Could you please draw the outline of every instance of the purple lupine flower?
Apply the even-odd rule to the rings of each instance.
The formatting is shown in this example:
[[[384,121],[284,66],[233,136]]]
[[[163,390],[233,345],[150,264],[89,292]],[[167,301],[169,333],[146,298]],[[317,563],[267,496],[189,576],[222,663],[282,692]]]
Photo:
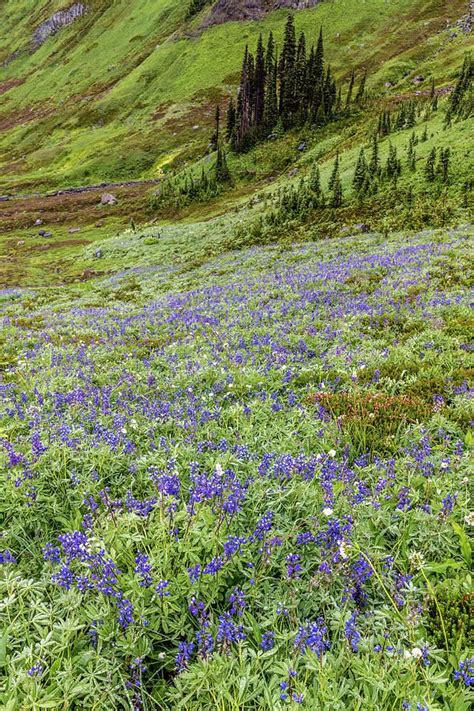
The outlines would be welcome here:
[[[300,562],[300,555],[296,554],[290,554],[285,558],[287,565],[287,577],[290,579],[298,578],[300,574],[302,568]]]
[[[52,575],[52,581],[56,583],[61,587],[66,590],[70,590],[73,585],[74,585],[75,577],[73,573],[70,569],[67,564],[62,564],[58,572]]]
[[[170,592],[167,589],[169,585],[169,581],[167,580],[161,580],[157,585],[155,589],[155,591],[159,596],[162,600],[164,596],[165,597],[170,596]]]
[[[207,628],[205,626],[196,632],[196,640],[198,648],[198,655],[204,659],[208,659],[212,654],[214,650],[214,638]]]
[[[16,564],[16,559],[11,552],[7,549],[2,553],[0,551],[0,564]]]
[[[359,644],[361,636],[356,626],[356,621],[358,616],[358,612],[356,610],[350,617],[347,621],[345,625],[345,637],[347,641],[348,641],[353,652],[358,652],[359,648]]]
[[[273,512],[269,511],[259,520],[254,531],[250,537],[249,541],[263,540],[265,534],[269,532],[273,526]]]
[[[181,641],[178,646],[178,652],[175,659],[176,668],[178,672],[181,672],[188,668],[190,660],[195,648],[194,642]]]
[[[245,593],[240,588],[236,587],[231,594],[229,598],[229,602],[231,603],[230,614],[234,615],[236,614],[239,618],[243,615],[246,605]]]
[[[201,575],[201,565],[199,564],[195,564],[187,569],[188,574],[190,582],[193,583],[198,581]]]
[[[288,699],[288,695],[287,691],[288,687],[288,682],[284,681],[283,681],[281,682],[280,683],[280,698],[282,701],[286,701]]]
[[[140,575],[140,586],[147,588],[152,584],[152,580],[151,571],[152,567],[149,561],[149,557],[145,554],[141,553],[137,553],[135,560],[136,566],[134,570],[136,574]]]
[[[260,644],[260,648],[264,651],[269,651],[274,648],[275,640],[275,633],[271,631],[265,631],[262,636]]]
[[[243,625],[236,624],[232,618],[231,613],[227,612],[219,617],[219,621],[217,635],[217,641],[224,645],[229,645],[234,642],[242,641],[247,637],[243,631]]]
[[[474,657],[471,657],[464,660],[460,660],[458,668],[454,673],[453,676],[456,681],[462,682],[465,686],[469,687],[474,687]]]
[[[125,598],[121,598],[117,600],[117,606],[119,614],[119,624],[122,629],[125,630],[134,622],[133,615],[133,606],[129,599]]]
[[[294,646],[300,654],[304,654],[308,649],[315,653],[320,658],[324,652],[329,649],[330,645],[327,637],[328,631],[323,618],[318,618],[316,621],[307,623],[299,627],[298,632],[295,639]]]
[[[40,662],[38,662],[30,668],[27,672],[28,676],[33,677],[39,677],[43,674],[45,669],[44,665]]]
[[[235,553],[239,552],[242,546],[246,544],[246,539],[242,537],[233,536],[229,536],[224,544],[224,554],[228,559],[232,558]]]
[[[202,572],[209,575],[216,575],[223,566],[225,561],[221,556],[215,556],[209,563],[205,565]]]

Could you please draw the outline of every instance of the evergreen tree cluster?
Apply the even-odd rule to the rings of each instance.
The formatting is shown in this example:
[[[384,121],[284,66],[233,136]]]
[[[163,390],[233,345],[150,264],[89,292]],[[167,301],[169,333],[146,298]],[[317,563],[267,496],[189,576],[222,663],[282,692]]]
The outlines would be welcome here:
[[[245,151],[258,141],[264,139],[277,128],[284,130],[310,122],[316,126],[324,125],[349,108],[351,103],[361,104],[365,95],[365,75],[361,80],[356,96],[352,99],[355,79],[352,75],[344,106],[330,67],[325,65],[323,33],[321,29],[316,47],[308,48],[304,32],[297,39],[293,16],[289,15],[286,25],[282,50],[280,57],[271,32],[266,47],[261,36],[258,41],[255,57],[246,46],[243,60],[237,104],[232,99],[228,107],[226,136],[235,151]]]
[[[434,182],[438,177],[443,184],[449,183],[450,155],[450,148],[442,148],[438,149],[434,147],[428,155],[425,165],[424,171],[426,180],[429,182]]]
[[[193,203],[206,202],[218,196],[223,188],[223,184],[230,181],[230,174],[227,164],[225,154],[221,148],[218,148],[216,163],[208,173],[203,167],[199,176],[189,174],[168,180],[164,182],[161,191],[153,200],[153,209],[170,208],[177,210],[184,208]]]
[[[474,115],[474,66],[471,55],[467,54],[464,59],[463,65],[454,89],[450,96],[446,120],[447,125],[453,119],[465,119]]]
[[[383,110],[379,115],[377,132],[380,137],[384,137],[390,135],[392,132],[414,127],[416,123],[417,109],[416,101],[409,101],[407,102],[403,102],[394,116],[390,110]]]

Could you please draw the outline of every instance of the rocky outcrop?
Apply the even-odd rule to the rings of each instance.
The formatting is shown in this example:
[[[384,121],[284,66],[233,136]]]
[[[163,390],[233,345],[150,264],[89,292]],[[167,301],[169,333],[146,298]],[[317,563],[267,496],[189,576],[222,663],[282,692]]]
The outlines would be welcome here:
[[[35,31],[33,35],[33,45],[37,48],[43,44],[50,36],[55,34],[62,28],[72,23],[84,15],[87,9],[83,3],[76,3],[66,9],[57,12],[39,26]]]
[[[320,0],[218,0],[212,9],[209,15],[204,22],[202,26],[209,26],[237,20],[257,20],[263,17],[267,13],[275,10],[284,8],[298,10],[314,7]]]

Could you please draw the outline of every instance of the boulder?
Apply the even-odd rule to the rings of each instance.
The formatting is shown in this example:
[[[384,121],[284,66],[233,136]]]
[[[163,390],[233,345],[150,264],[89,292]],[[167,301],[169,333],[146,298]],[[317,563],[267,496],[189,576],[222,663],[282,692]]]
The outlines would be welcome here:
[[[104,205],[112,205],[118,203],[117,199],[113,194],[109,193],[103,193],[101,197],[101,204]]]
[[[43,221],[44,220],[38,219],[35,222],[35,226],[40,226],[44,224]]]
[[[80,228],[76,228],[72,227],[73,228],[69,228],[68,233],[70,234],[74,234],[78,232],[80,232]]]
[[[100,249],[99,249],[94,252],[94,257],[98,259],[102,258],[103,254],[102,250]]]

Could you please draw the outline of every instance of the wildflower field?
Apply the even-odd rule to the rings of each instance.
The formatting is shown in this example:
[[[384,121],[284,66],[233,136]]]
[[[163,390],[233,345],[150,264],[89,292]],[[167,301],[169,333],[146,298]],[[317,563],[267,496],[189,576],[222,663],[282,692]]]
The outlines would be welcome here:
[[[256,247],[211,258],[187,271],[159,262],[58,291],[20,289],[1,292],[0,455],[0,709],[218,709],[223,711],[279,709],[392,709],[468,711],[474,698],[473,592],[471,571],[470,449],[474,443],[469,395],[472,384],[472,227],[387,237],[371,234],[284,247]]]

